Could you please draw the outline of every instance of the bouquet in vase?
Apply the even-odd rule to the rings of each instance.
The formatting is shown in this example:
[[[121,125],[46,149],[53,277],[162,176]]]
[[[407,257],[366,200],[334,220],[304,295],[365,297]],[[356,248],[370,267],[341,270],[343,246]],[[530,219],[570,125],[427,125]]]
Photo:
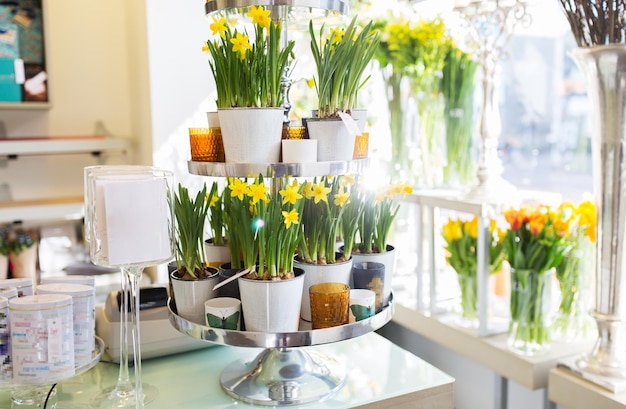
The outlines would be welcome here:
[[[549,322],[551,307],[550,291],[553,272],[570,250],[571,245],[566,238],[569,227],[569,221],[563,218],[560,209],[555,209],[545,205],[530,205],[517,208],[510,208],[504,212],[504,216],[509,225],[504,242],[507,259],[511,267],[511,290],[510,309],[511,317],[508,344],[514,350],[523,354],[531,355],[549,350],[550,335]]]
[[[454,219],[450,218],[442,229],[442,235],[446,243],[446,260],[457,274],[461,293],[462,318],[472,321],[477,319],[477,260],[478,238],[478,216],[474,216],[471,220]],[[505,231],[497,227],[495,220],[491,220],[489,226],[489,273],[496,273],[500,271],[505,257],[504,248],[504,239]]]

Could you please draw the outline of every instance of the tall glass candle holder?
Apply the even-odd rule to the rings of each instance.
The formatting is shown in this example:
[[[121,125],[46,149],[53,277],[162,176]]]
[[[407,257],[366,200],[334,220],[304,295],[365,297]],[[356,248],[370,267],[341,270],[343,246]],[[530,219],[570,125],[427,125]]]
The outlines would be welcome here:
[[[142,384],[139,320],[139,300],[138,283],[144,267],[165,263],[172,259],[173,214],[171,206],[173,179],[173,173],[152,167],[103,166],[95,168],[85,168],[85,186],[86,204],[85,217],[86,233],[90,246],[90,256],[93,264],[121,269],[120,334],[120,367],[116,386],[104,390],[92,398],[90,404],[91,408],[143,408],[145,403],[155,399],[157,392],[156,388]],[[129,337],[131,338],[134,363],[134,384],[130,381],[129,368]]]

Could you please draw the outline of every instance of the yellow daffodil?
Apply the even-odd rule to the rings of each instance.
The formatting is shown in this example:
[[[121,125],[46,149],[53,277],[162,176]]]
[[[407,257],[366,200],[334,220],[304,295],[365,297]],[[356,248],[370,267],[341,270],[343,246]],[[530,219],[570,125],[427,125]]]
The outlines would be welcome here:
[[[252,198],[252,203],[255,204],[260,200],[267,201],[268,197],[267,196],[268,190],[269,192],[269,187],[265,186],[263,182],[258,182],[260,183],[255,183],[250,185],[248,191],[248,196]]]
[[[204,42],[202,46],[201,51],[204,53],[210,53],[210,50],[208,45],[207,42]]]
[[[283,211],[281,212],[283,217],[284,223],[287,229],[289,229],[290,228],[292,224],[299,224],[299,216],[298,212],[294,209],[290,210],[292,211]]]
[[[248,184],[240,179],[235,178],[231,180],[231,181],[228,187],[231,191],[231,197],[237,197],[241,202],[247,193],[249,188]]]
[[[235,37],[230,40],[233,45],[232,51],[235,53],[239,53],[240,60],[244,60],[246,55],[247,51],[252,49],[252,46],[249,41],[249,37],[246,35],[241,33],[237,33]]]
[[[334,204],[337,206],[342,207],[347,203],[350,196],[348,192],[342,189],[334,196]]]
[[[345,31],[343,28],[337,27],[335,27],[330,29],[328,40],[332,40],[332,44],[336,44],[342,41]]]
[[[250,10],[246,15],[251,18],[253,24],[258,24],[258,25],[267,29],[271,23],[271,19],[269,18],[271,11],[266,9],[261,6],[252,6]]]
[[[314,78],[310,78],[306,80],[307,86],[310,88],[314,88],[315,86],[315,80]]]
[[[279,191],[279,194],[283,197],[282,204],[290,203],[295,205],[298,200],[302,198],[302,196],[299,192],[300,185],[295,180],[294,183],[285,187],[285,189]]]
[[[212,21],[209,27],[210,27],[211,30],[213,35],[219,35],[223,40],[225,37],[225,32],[226,32],[228,28],[227,27],[226,19],[223,15],[219,19],[215,16],[213,16]]]
[[[311,194],[314,199],[314,203],[316,204],[320,202],[321,201],[328,203],[327,196],[331,189],[327,187],[322,183],[317,183],[319,184],[313,184],[311,187]]]

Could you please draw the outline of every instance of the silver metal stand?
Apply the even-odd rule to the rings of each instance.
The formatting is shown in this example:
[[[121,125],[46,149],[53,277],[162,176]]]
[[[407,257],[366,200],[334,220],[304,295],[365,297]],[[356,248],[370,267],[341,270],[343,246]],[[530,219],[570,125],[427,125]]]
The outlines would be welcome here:
[[[259,405],[274,406],[301,404],[325,400],[331,397],[344,386],[346,378],[346,368],[333,358],[304,347],[344,341],[375,331],[391,320],[394,309],[393,294],[389,304],[381,312],[370,318],[341,326],[313,330],[310,323],[301,320],[300,331],[289,333],[270,333],[247,331],[226,330],[204,326],[184,319],[177,315],[175,303],[170,299],[168,303],[171,324],[176,330],[193,338],[223,345],[246,347],[266,348],[251,362],[236,361],[224,369],[220,377],[221,386],[227,394],[242,401]]]

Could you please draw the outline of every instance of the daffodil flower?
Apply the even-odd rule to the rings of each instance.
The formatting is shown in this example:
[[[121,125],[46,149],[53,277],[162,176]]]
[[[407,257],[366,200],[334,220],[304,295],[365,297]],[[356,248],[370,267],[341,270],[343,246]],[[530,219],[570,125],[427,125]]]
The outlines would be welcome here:
[[[247,51],[252,49],[252,46],[249,41],[249,37],[246,35],[241,33],[237,33],[235,37],[230,40],[233,45],[232,51],[235,53],[239,53],[240,60],[244,60],[246,55]]]
[[[252,204],[256,204],[259,200],[263,200],[267,203],[268,198],[267,194],[270,188],[265,186],[263,182],[258,182],[260,183],[255,183],[250,185],[248,191],[248,195],[252,200]]]
[[[288,211],[283,211],[281,212],[283,217],[284,223],[287,229],[289,229],[290,228],[292,224],[299,224],[299,216],[298,212],[294,209],[290,210],[292,211],[286,212]]]
[[[249,189],[249,187],[247,183],[237,178],[233,178],[228,186],[231,191],[231,197],[237,197],[241,201],[243,200]]]
[[[312,197],[314,198],[314,203],[316,204],[320,202],[321,201],[328,203],[327,196],[331,189],[327,187],[321,182],[320,183],[312,185],[311,190]]]
[[[261,6],[252,6],[250,10],[246,15],[251,18],[253,24],[258,24],[258,25],[267,29],[271,23],[271,19],[269,18],[271,11],[265,9]]]
[[[222,15],[219,19],[215,16],[212,17],[212,22],[209,27],[211,30],[213,35],[218,35],[223,39],[225,39],[225,33],[227,30],[226,18]]]
[[[294,183],[285,187],[285,189],[279,191],[279,194],[283,197],[282,204],[291,203],[289,204],[295,205],[297,201],[303,197],[299,192],[300,185],[295,180]]]
[[[337,206],[341,207],[345,205],[348,201],[349,197],[349,192],[343,190],[334,195],[334,204]]]

